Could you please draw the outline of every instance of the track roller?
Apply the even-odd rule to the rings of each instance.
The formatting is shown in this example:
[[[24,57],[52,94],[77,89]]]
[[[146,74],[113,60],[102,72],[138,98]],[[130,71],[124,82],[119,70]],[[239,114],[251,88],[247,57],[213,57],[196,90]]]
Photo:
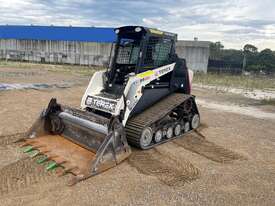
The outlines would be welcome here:
[[[154,137],[154,141],[157,143],[161,141],[163,136],[163,132],[160,128],[155,134]]]
[[[148,149],[160,144],[167,142],[180,137],[184,134],[198,127],[200,122],[199,119],[199,115],[194,96],[178,93],[174,93],[156,103],[141,113],[134,116],[130,118],[125,127],[128,142],[132,145],[142,149]]]
[[[153,131],[150,127],[146,127],[142,132],[140,139],[140,145],[142,148],[146,148],[147,147],[151,144],[153,136]]]
[[[192,117],[191,124],[192,129],[197,129],[200,123],[200,118],[198,114],[196,114]]]
[[[167,139],[168,139],[172,138],[174,133],[173,128],[174,127],[170,126],[167,128],[166,135]]]
[[[180,135],[182,131],[182,127],[181,124],[177,123],[179,124],[176,124],[175,128],[174,126],[174,134],[175,136],[179,136]]]

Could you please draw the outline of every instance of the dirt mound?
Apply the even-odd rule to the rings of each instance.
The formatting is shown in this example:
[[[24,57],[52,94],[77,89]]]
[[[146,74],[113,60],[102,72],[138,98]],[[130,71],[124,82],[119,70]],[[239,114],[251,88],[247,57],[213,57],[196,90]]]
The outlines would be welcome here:
[[[213,161],[221,163],[227,163],[231,162],[235,160],[242,160],[247,159],[241,155],[217,145],[205,139],[205,138],[202,134],[198,132],[194,132],[194,133],[189,134],[182,138],[176,139],[173,143],[186,149],[193,152],[203,156]]]
[[[157,177],[160,181],[169,186],[182,186],[186,183],[194,180],[198,178],[199,174],[199,170],[190,163],[184,164],[177,164],[175,159],[161,154],[158,150],[154,148],[154,149],[143,151],[134,151],[128,161],[130,165],[136,168],[140,172],[144,174],[153,176]]]

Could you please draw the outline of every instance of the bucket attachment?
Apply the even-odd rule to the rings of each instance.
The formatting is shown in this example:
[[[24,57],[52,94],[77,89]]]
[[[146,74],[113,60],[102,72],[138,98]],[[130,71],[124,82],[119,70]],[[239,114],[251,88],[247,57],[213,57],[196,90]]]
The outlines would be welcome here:
[[[33,157],[40,156],[37,161],[40,164],[49,162],[46,169],[51,170],[60,167],[64,169],[60,173],[61,176],[69,172],[75,176],[69,184],[72,185],[79,181],[102,172],[110,168],[115,166],[128,157],[131,153],[130,147],[128,146],[123,125],[116,116],[109,119],[95,114],[91,112],[84,111],[57,104],[56,99],[51,99],[47,109],[42,112],[40,116],[30,129],[22,145],[23,151]]]

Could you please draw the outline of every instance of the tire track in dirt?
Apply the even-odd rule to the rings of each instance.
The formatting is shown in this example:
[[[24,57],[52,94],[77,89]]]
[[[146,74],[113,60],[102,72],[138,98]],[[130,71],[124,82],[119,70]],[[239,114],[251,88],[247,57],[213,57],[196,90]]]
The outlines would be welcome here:
[[[37,165],[37,164],[34,159],[30,159],[29,157],[25,157],[25,158],[18,160],[18,161],[4,167],[0,170],[0,195],[1,195],[16,191],[21,190],[39,182],[39,183],[44,182],[53,181],[54,177],[53,173],[47,172],[44,170],[46,169],[41,166]]]
[[[48,163],[47,162],[39,166],[36,162],[40,157],[32,158],[23,153],[19,147],[20,143],[14,143],[24,137],[26,133],[16,133],[16,134],[0,136],[0,149],[4,150],[3,153],[9,153],[7,156],[7,164],[1,165],[4,167],[0,168],[0,196],[8,194],[17,192],[36,184],[46,184],[51,183],[57,180],[57,176],[55,172],[50,172],[46,171],[45,167]]]
[[[239,154],[228,149],[222,147],[214,143],[207,140],[206,139],[202,134],[195,131],[195,132],[192,133],[185,136],[181,138],[179,138],[173,141],[173,143],[185,149],[198,154],[206,158],[219,163],[228,163],[232,162],[236,160],[245,160],[247,159],[243,156]]]
[[[15,142],[24,137],[26,133],[22,132],[21,133],[17,133],[8,135],[4,135],[0,136],[0,145],[4,146],[7,145],[11,144]]]
[[[16,133],[16,134],[0,136],[0,157],[1,155],[0,162],[0,169],[21,159],[25,157],[25,156],[22,152],[14,142],[23,137],[24,135],[24,133]]]
[[[129,164],[135,168],[141,173],[143,174],[157,177],[161,182],[169,186],[182,186],[186,183],[193,181],[199,177],[199,170],[195,167],[188,161],[179,162],[173,158],[168,156],[164,155],[155,148],[143,151],[138,150],[134,150],[128,161]]]

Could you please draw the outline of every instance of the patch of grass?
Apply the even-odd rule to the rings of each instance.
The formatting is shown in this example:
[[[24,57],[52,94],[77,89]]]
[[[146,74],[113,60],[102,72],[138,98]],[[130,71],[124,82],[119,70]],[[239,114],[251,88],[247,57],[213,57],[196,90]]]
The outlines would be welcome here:
[[[265,89],[269,88],[270,89],[274,89],[275,87],[275,78],[273,78],[266,76],[250,76],[238,75],[218,74],[210,74],[212,73],[205,74],[199,73],[195,73],[194,78],[194,83],[196,83],[206,85],[220,86],[237,88],[252,89],[250,90],[257,89]]]
[[[264,105],[271,105],[275,106],[275,99],[263,99],[262,101],[261,99],[261,104]]]
[[[41,69],[46,70],[51,72],[55,72],[68,73],[77,74],[85,76],[90,76],[96,71],[98,71],[104,69],[103,67],[93,66],[89,66],[69,65],[61,65],[47,64],[31,63],[27,62],[7,61],[2,61],[4,60],[0,61],[0,68],[4,68],[9,67],[23,69]]]

